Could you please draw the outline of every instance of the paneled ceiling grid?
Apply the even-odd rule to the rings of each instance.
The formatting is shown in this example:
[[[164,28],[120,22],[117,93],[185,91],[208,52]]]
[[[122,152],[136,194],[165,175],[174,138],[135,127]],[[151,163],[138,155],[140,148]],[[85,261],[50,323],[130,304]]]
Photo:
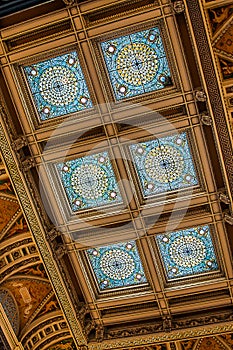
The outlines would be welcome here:
[[[203,136],[203,126],[200,126],[200,103],[191,84],[190,76],[179,38],[179,34],[175,35],[177,28],[173,18],[173,9],[166,0],[159,5],[149,5],[132,12],[127,21],[124,13],[104,18],[103,4],[99,1],[95,10],[98,14],[98,4],[101,8],[103,20],[93,21],[94,14],[91,1],[59,11],[53,17],[54,23],[59,24],[68,20],[72,22],[72,28],[53,37],[49,37],[35,46],[32,40],[23,46],[2,52],[2,70],[11,92],[32,158],[38,166],[45,161],[41,171],[43,185],[59,223],[59,228],[64,234],[57,241],[63,252],[70,259],[85,300],[89,305],[91,315],[96,325],[106,325],[114,328],[114,321],[121,327],[134,321],[136,317],[132,307],[145,298],[148,303],[154,303],[149,315],[146,315],[146,304],[142,307],[143,313],[142,319],[149,321],[154,317],[168,317],[187,311],[187,305],[170,303],[170,299],[180,296],[185,291],[191,295],[199,290],[208,293],[227,284],[231,294],[230,280],[232,273],[231,263],[225,265],[225,260],[231,262],[224,228],[222,224],[222,211],[218,199],[218,189],[213,178],[213,170]],[[98,40],[105,41],[108,36],[119,36],[139,31],[156,24],[157,19],[165,22],[165,46],[167,50],[175,88],[167,86],[163,89],[133,98],[129,104],[118,102],[113,104],[113,95],[104,65],[104,59],[96,50]],[[47,50],[54,57],[74,49],[77,44],[79,52],[93,98],[94,108],[84,114],[77,112],[67,124],[68,116],[55,117],[41,122],[32,117],[33,107],[28,99],[22,96],[25,94],[21,78],[17,75],[18,65],[33,65],[33,61],[41,60],[43,51]],[[161,138],[171,134],[172,126],[181,131],[189,130],[192,142],[192,156],[198,164],[197,171],[201,189],[194,189],[191,195],[188,212],[181,221],[179,215],[186,198],[175,192],[168,196],[164,206],[157,201],[159,197],[153,196],[148,200],[143,199],[142,185],[136,174],[136,167],[129,164],[128,141],[121,140],[128,137],[134,144],[141,142],[149,142],[155,136]],[[69,191],[61,191],[62,179],[53,181],[55,176],[54,163],[61,163],[64,155],[63,146],[68,147],[69,134],[74,137],[80,131],[87,131],[83,138],[70,147],[66,161],[60,171],[67,171],[73,160],[82,156],[82,165],[95,144],[95,151],[107,149],[116,156],[125,155],[125,159],[116,160],[115,169],[117,177],[136,182],[131,187],[123,183],[126,201],[135,186],[136,191],[135,198],[120,212],[116,210],[103,213],[91,207],[82,207],[83,212],[78,208],[83,202],[77,197],[74,207],[65,197]],[[175,214],[170,222],[174,225],[168,231],[182,230],[200,225],[211,224],[216,228],[217,236],[215,246],[221,241],[221,245],[216,251],[220,266],[226,277],[222,274],[214,273],[213,280],[204,281],[205,276],[192,280],[171,282],[167,281],[164,264],[158,263],[160,257],[153,238],[164,232],[171,213]],[[94,273],[83,252],[93,242],[108,244],[107,233],[111,231],[110,244],[115,241],[114,235],[120,233],[120,242],[127,242],[132,236],[137,238],[142,257],[150,287],[147,292],[138,287],[106,292],[101,294]],[[44,145],[62,120],[65,128],[58,130],[57,143],[48,151]],[[3,31],[2,43],[6,49],[6,42],[14,39],[14,28]],[[167,117],[168,125],[150,115],[150,109],[159,111]],[[115,297],[115,315],[101,317]],[[143,116],[131,102],[138,103],[144,106]],[[137,120],[141,121],[136,130],[123,124],[133,124]],[[162,212],[161,220],[155,221],[156,209]],[[126,321],[123,318],[125,308],[130,300]],[[89,340],[93,341],[96,337],[90,328]],[[189,308],[198,310],[201,306],[194,303]],[[40,24],[42,28],[48,19],[45,15]],[[28,22],[23,29],[27,30],[33,25]],[[103,237],[99,226],[106,228]],[[223,302],[216,300],[215,308]],[[104,129],[98,129],[99,120]],[[86,229],[85,219],[91,226]],[[119,29],[127,22],[123,32]],[[31,68],[32,76],[38,74]],[[110,281],[102,280],[105,285]],[[112,197],[117,192],[111,191]],[[66,204],[66,215],[63,209]],[[100,156],[98,162],[103,163]],[[207,303],[203,299],[203,307]],[[45,105],[44,112],[49,108]],[[87,245],[83,247],[82,240]],[[231,298],[226,298],[228,304]],[[146,186],[153,186],[152,182]],[[131,224],[125,225],[128,220]],[[55,86],[60,91],[60,86]],[[161,144],[157,147],[161,150]],[[71,238],[76,237],[77,241]]]

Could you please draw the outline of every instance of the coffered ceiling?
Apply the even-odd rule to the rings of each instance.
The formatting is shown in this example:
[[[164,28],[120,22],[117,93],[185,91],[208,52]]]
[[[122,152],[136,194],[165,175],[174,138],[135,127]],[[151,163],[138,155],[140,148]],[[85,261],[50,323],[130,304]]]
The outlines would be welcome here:
[[[231,3],[187,1],[150,0],[146,1],[64,1],[55,0],[2,17],[0,48],[1,72],[1,167],[0,190],[1,264],[2,282],[0,288],[3,342],[26,349],[190,349],[230,349],[232,345],[231,332],[233,328],[232,297],[232,191],[233,187],[232,156],[232,43],[231,39],[233,9]]]

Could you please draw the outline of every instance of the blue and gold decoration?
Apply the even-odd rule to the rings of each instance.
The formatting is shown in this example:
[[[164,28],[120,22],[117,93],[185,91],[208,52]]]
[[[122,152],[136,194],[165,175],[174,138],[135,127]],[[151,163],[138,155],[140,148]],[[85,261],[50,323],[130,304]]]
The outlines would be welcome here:
[[[168,85],[171,85],[171,76],[159,28],[155,27],[150,29],[123,36],[100,43],[112,87],[114,91],[116,100],[119,100],[127,98],[162,89]]]
[[[76,51],[59,56],[28,66],[23,67],[33,99],[41,121],[45,121],[49,119],[84,110],[92,107],[92,103],[90,96],[77,53]]]
[[[197,185],[198,181],[189,146],[186,133],[185,132],[178,134],[169,136],[149,141],[131,145],[129,146],[133,162],[135,166],[138,175],[144,197],[149,197],[156,194],[168,192],[185,188]]]
[[[62,163],[56,165],[62,185],[65,191],[71,208],[73,212],[84,209],[97,208],[117,204],[122,202],[122,198],[110,160],[108,152],[104,152],[95,154],[72,160]]]
[[[162,261],[166,271],[167,279],[171,280],[182,277],[194,276],[207,273],[218,270],[218,265],[211,236],[210,229],[208,225],[203,226],[177,231],[170,233],[160,234],[155,237],[158,246]]]
[[[130,241],[125,243],[119,243],[108,246],[101,247],[89,249],[87,251],[87,255],[93,270],[100,290],[112,289],[114,288],[135,286],[143,284],[147,284],[147,281],[140,258],[135,241]]]

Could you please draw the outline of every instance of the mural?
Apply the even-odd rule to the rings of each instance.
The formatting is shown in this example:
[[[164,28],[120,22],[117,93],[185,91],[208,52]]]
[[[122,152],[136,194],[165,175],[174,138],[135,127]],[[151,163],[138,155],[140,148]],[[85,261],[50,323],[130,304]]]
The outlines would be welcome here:
[[[53,292],[52,287],[48,279],[42,261],[36,264],[32,264],[33,259],[39,259],[37,250],[30,238],[25,238],[31,236],[25,219],[22,213],[8,176],[5,171],[3,163],[0,162],[0,250],[1,254],[0,265],[0,275],[3,276],[2,271],[10,264],[6,259],[6,254],[11,260],[11,274],[9,278],[7,275],[0,285],[0,301],[7,316],[16,334],[23,335],[29,325],[37,319],[44,316],[49,321],[51,312],[60,310],[57,300]],[[72,342],[65,342],[54,347],[59,350],[61,345],[65,349],[75,349],[69,346]],[[1,249],[1,245],[6,245],[9,239],[11,243],[7,249]],[[23,268],[19,268],[17,262],[20,257]],[[16,241],[12,245],[12,237],[16,237]],[[21,235],[22,237],[22,249],[21,246]],[[59,337],[63,337],[61,332]]]
[[[233,12],[233,6],[231,3],[230,5],[218,7],[214,8],[209,10],[209,13],[211,21],[213,33],[215,33],[220,28]]]

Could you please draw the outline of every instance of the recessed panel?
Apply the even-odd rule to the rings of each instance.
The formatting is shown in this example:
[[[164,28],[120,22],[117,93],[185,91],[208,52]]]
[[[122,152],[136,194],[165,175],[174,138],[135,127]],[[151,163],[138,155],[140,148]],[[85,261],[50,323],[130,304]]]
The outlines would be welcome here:
[[[42,121],[80,111],[93,107],[90,96],[77,53],[76,51],[59,56],[27,66],[23,67],[28,83],[31,94],[40,119]]]
[[[91,155],[60,163],[56,165],[61,182],[68,199],[71,208],[74,212],[79,210],[93,208],[97,208],[105,206],[110,206],[122,202],[122,199],[118,185],[109,156],[108,152],[104,152],[92,155]]]
[[[111,289],[115,288],[124,287],[136,286],[147,283],[147,281],[142,264],[135,241],[128,241],[130,242],[116,244],[107,246],[90,249],[87,250],[87,256],[92,268],[94,273],[100,290]]]
[[[175,278],[193,276],[203,274],[218,270],[218,265],[209,227],[207,224],[206,226],[202,226],[174,232],[170,233],[160,234],[156,236],[156,240],[168,280],[177,279]]]
[[[101,43],[101,47],[107,70],[115,96],[116,100],[119,100],[131,97],[162,89],[166,86],[171,84],[171,76],[159,27],[155,27],[150,29],[115,38]]]
[[[135,168],[139,179],[143,194],[146,198],[156,194],[168,192],[194,186],[198,184],[198,181],[191,153],[188,143],[186,132],[183,133],[165,137],[141,143],[130,145],[130,150]]]

